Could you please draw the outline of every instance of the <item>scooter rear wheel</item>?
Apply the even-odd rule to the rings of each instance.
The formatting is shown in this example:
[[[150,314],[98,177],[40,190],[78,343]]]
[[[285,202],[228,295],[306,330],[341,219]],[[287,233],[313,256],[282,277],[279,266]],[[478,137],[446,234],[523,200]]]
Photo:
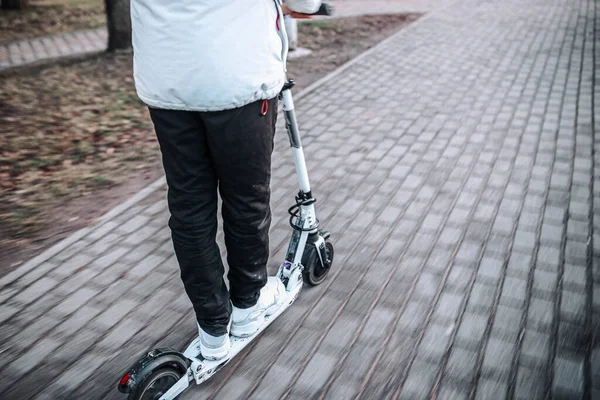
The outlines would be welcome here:
[[[304,266],[303,275],[304,281],[314,286],[321,284],[325,280],[332,265],[334,256],[334,250],[332,242],[326,242],[325,245],[326,258],[322,263],[314,246],[307,247],[302,258],[302,265]]]
[[[129,394],[128,400],[157,400],[167,392],[183,375],[176,369],[172,367],[162,367],[148,375],[137,387],[135,391]]]

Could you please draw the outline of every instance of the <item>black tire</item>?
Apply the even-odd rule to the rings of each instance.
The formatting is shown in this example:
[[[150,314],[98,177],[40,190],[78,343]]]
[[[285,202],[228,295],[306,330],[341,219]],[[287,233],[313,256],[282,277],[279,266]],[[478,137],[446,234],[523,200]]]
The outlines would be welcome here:
[[[149,374],[137,387],[135,391],[129,394],[128,400],[158,400],[167,391],[183,376],[179,370],[173,367],[167,366],[158,369]]]
[[[302,265],[304,266],[303,275],[303,280],[313,286],[321,284],[326,278],[332,265],[334,257],[334,250],[332,242],[326,242],[326,256],[327,260],[322,264],[316,249],[313,245],[306,245],[308,246],[305,251],[302,258]]]

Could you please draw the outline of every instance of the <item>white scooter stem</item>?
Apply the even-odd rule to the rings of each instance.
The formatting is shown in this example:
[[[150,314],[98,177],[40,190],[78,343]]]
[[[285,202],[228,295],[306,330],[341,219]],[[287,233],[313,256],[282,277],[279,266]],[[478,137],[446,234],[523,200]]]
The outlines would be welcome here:
[[[292,151],[294,162],[296,169],[298,182],[301,192],[308,194],[311,191],[305,159],[294,109],[294,104],[290,88],[285,88],[282,93],[284,114],[286,122],[288,134]]]

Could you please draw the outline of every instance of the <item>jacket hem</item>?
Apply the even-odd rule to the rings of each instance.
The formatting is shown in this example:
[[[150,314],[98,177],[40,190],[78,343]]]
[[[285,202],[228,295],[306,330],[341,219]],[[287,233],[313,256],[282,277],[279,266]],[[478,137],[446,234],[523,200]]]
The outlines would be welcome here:
[[[223,111],[242,107],[256,101],[274,98],[274,97],[278,95],[283,87],[283,83],[276,88],[266,91],[245,100],[221,105],[207,106],[195,106],[183,103],[176,103],[168,102],[152,99],[139,92],[138,97],[148,106],[152,108],[175,110],[185,111],[206,112]]]

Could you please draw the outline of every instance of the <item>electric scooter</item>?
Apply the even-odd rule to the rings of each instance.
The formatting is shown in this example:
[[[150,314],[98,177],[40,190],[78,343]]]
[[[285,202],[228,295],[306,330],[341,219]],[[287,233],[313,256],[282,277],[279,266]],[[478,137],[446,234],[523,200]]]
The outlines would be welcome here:
[[[288,209],[290,225],[293,229],[285,259],[279,268],[276,277],[282,281],[286,289],[286,296],[282,306],[272,315],[265,318],[265,322],[255,334],[249,337],[238,338],[232,336],[230,352],[226,358],[216,361],[204,359],[200,352],[200,338],[196,336],[183,353],[169,348],[160,348],[152,350],[139,359],[120,379],[118,386],[120,392],[128,394],[128,400],[172,400],[189,387],[192,381],[199,385],[214,375],[256,338],[280,315],[291,306],[300,293],[304,282],[314,286],[323,282],[329,273],[334,258],[334,248],[329,233],[319,230],[319,224],[315,210],[315,200],[312,195],[302,146],[295,114],[291,89],[295,82],[290,78],[282,89],[280,95],[300,191],[295,198],[295,204]],[[324,3],[314,15],[331,15],[331,7]]]

